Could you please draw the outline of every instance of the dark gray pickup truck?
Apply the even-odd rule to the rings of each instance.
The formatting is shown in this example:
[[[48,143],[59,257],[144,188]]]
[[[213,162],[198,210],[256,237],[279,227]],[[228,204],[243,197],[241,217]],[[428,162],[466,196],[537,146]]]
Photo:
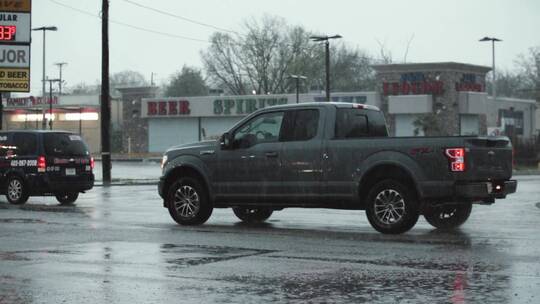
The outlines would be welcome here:
[[[214,208],[232,208],[236,216],[245,222],[263,222],[275,211],[290,207],[329,208],[355,210],[365,210],[370,224],[381,233],[402,233],[412,228],[422,213],[431,225],[438,228],[454,228],[464,223],[470,215],[473,203],[489,204],[516,191],[517,181],[511,180],[513,159],[511,142],[505,137],[456,136],[452,137],[389,137],[383,114],[378,108],[368,105],[344,103],[307,103],[272,107],[257,111],[239,122],[217,141],[209,141],[173,147],[164,154],[162,162],[162,175],[158,187],[159,193],[174,220],[181,225],[197,225],[206,222]]]

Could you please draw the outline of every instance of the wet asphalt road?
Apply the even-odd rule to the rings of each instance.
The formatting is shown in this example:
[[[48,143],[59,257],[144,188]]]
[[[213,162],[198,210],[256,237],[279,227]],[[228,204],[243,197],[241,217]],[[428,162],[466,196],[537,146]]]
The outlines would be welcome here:
[[[33,198],[23,207],[9,205],[4,198],[0,199],[0,303],[254,303],[277,302],[300,303],[308,302],[369,303],[540,303],[540,176],[519,177],[518,193],[491,206],[475,206],[471,218],[459,231],[440,232],[433,229],[422,218],[412,231],[402,235],[388,236],[377,233],[368,224],[363,211],[290,209],[275,213],[267,224],[255,226],[242,225],[228,209],[215,210],[208,223],[198,227],[181,227],[173,223],[166,209],[162,208],[155,186],[133,186],[97,187],[79,198],[75,207],[59,207],[53,198]]]

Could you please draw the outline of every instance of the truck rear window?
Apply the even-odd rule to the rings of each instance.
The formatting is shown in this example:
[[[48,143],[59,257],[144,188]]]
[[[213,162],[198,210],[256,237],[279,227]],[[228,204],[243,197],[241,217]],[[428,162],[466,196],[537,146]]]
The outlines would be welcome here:
[[[384,137],[388,135],[384,118],[381,112],[376,111],[351,108],[341,108],[337,110],[336,116],[335,137],[337,139],[359,138],[363,137]]]
[[[89,155],[88,149],[84,141],[79,135],[66,133],[48,133],[44,135],[44,146],[46,155],[53,156],[84,156]]]

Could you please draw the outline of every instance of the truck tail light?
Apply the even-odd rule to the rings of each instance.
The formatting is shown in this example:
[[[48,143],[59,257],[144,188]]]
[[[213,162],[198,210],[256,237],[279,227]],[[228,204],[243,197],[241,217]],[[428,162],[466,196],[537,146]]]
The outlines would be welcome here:
[[[466,170],[465,159],[465,155],[466,153],[465,148],[448,148],[444,150],[449,162],[451,172],[463,172]]]
[[[46,160],[45,156],[39,156],[37,160],[37,171],[40,172],[46,172]]]

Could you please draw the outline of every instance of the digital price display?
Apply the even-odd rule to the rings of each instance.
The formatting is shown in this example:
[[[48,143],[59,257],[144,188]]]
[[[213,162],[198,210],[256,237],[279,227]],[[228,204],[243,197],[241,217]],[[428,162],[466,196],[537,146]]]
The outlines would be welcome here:
[[[11,41],[15,40],[16,28],[16,26],[12,25],[0,25],[0,41]]]

